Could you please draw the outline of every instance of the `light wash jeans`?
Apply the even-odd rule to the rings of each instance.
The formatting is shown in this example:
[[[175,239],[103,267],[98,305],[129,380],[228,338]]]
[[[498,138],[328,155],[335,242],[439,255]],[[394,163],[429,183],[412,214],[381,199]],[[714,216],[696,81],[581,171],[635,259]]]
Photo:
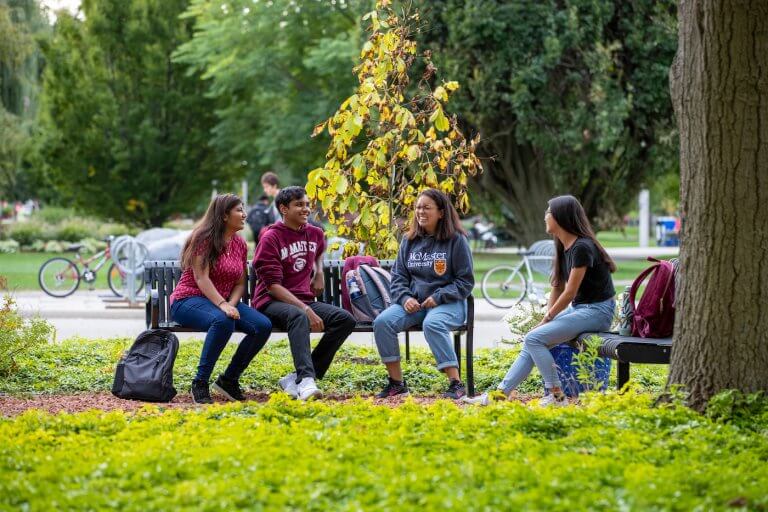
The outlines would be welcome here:
[[[400,349],[397,334],[409,328],[422,324],[425,338],[436,360],[438,370],[450,367],[458,367],[458,360],[451,339],[451,330],[463,326],[466,315],[466,301],[442,304],[430,309],[423,309],[415,313],[408,314],[400,304],[393,304],[376,317],[373,323],[374,337],[382,362],[386,363],[400,361]]]
[[[535,364],[544,380],[545,388],[561,387],[554,359],[550,352],[549,348],[574,339],[583,332],[595,332],[608,330],[611,324],[615,307],[615,300],[612,298],[602,302],[587,304],[571,305],[549,322],[532,330],[525,336],[522,350],[502,381],[497,388],[507,394],[527,378]]]

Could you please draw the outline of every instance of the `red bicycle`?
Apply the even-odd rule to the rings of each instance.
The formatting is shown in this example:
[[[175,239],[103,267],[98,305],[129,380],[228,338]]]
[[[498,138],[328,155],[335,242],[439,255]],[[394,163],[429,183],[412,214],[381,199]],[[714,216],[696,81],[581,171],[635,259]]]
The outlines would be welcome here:
[[[66,250],[75,252],[74,257],[77,262],[62,256],[52,258],[43,263],[39,271],[38,280],[41,289],[50,296],[60,298],[67,297],[76,291],[82,281],[89,285],[89,289],[94,289],[97,273],[111,258],[111,244],[115,237],[110,236],[105,239],[107,247],[85,260],[79,252],[83,244],[73,244]],[[110,290],[118,297],[123,296],[127,274],[114,261],[108,268],[107,280]],[[136,293],[142,289],[144,284],[138,275],[136,281]],[[83,266],[82,273],[77,263]],[[95,265],[89,266],[95,261]]]

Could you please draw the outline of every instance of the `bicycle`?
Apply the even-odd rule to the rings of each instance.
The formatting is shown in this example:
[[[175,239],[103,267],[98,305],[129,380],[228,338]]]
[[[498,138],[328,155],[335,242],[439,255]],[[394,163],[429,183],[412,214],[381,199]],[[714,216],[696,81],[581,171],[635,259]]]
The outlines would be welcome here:
[[[89,285],[89,289],[93,290],[93,284],[96,280],[98,272],[112,256],[113,235],[104,240],[107,244],[106,248],[87,259],[83,258],[79,251],[83,246],[79,244],[70,245],[66,250],[75,252],[75,259],[84,267],[82,272],[75,261],[61,256],[54,257],[44,262],[39,271],[38,280],[41,289],[50,296],[58,298],[64,298],[74,293],[82,281]],[[108,269],[107,279],[108,285],[113,294],[119,297],[123,296],[127,274],[120,266],[113,262]],[[142,289],[144,284],[142,279],[136,279],[136,294]],[[95,261],[97,261],[93,267],[89,266]]]
[[[506,264],[502,264],[491,268],[484,274],[481,284],[481,290],[484,298],[492,305],[498,308],[507,309],[515,306],[528,297],[530,301],[536,303],[543,299],[545,292],[534,283],[533,272],[535,272],[549,276],[554,258],[554,244],[552,240],[542,240],[534,243],[522,255],[522,261],[515,266]]]

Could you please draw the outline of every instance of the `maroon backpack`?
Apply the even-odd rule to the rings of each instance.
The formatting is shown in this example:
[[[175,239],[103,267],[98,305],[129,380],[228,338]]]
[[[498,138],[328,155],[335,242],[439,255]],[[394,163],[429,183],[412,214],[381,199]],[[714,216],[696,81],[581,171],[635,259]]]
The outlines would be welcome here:
[[[644,270],[634,281],[630,290],[630,301],[633,313],[632,326],[632,336],[646,338],[663,338],[671,336],[673,331],[675,312],[675,277],[676,265],[672,262],[649,257],[648,260],[654,262],[652,266]],[[636,295],[638,290],[648,276],[651,276],[638,303],[636,303]]]

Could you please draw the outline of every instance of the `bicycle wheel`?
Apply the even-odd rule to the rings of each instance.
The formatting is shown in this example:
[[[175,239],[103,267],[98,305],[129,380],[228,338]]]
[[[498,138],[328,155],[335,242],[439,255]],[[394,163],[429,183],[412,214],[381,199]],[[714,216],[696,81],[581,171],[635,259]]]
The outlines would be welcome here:
[[[481,285],[481,290],[484,297],[490,304],[498,308],[506,309],[514,306],[522,301],[526,294],[526,280],[518,268],[508,265],[499,265],[488,270],[484,276]]]
[[[38,276],[38,281],[40,286],[43,291],[53,297],[62,298],[70,295],[76,291],[80,283],[80,273],[79,269],[75,263],[67,258],[59,257],[55,257],[46,261],[41,267]]]
[[[107,279],[109,287],[115,296],[123,297],[124,291],[127,287],[126,281],[127,275],[123,273],[115,263],[112,263],[108,270]],[[137,275],[135,280],[136,292],[137,296],[143,288],[144,282],[140,275]]]

